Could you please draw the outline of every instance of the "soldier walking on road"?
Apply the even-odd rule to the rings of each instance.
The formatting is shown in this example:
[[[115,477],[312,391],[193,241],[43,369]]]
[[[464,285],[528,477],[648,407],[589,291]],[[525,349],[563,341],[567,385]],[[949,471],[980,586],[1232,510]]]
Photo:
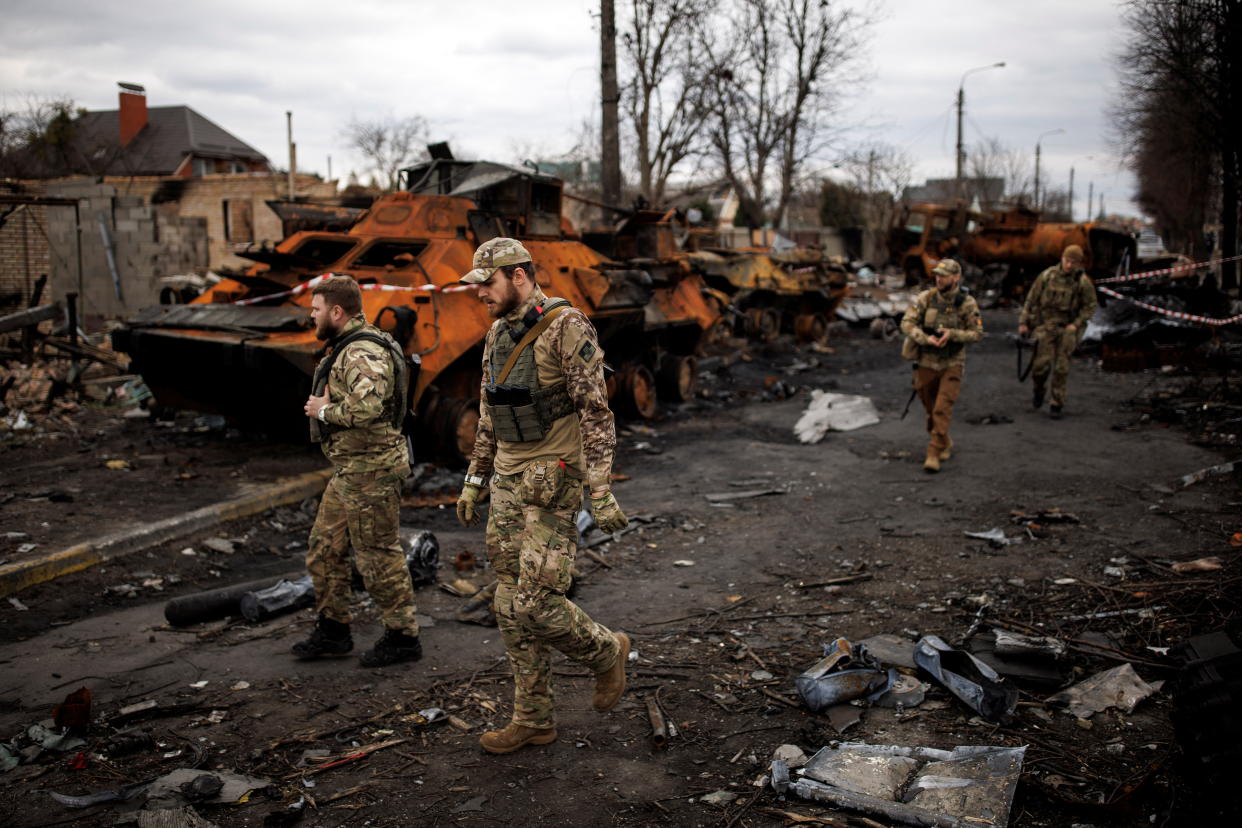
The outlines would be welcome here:
[[[399,427],[405,411],[408,376],[404,354],[393,338],[364,321],[359,285],[349,276],[328,277],[313,289],[311,314],[317,337],[331,349],[317,367],[305,411],[310,423],[312,441],[319,442],[335,470],[325,490],[310,537],[306,564],[315,589],[318,620],[309,638],[294,645],[291,651],[301,659],[351,652],[351,546],[366,589],[380,609],[385,631],[376,644],[359,659],[363,666],[376,667],[420,659],[422,653],[410,575],[399,537],[400,483],[410,473],[407,448]]]
[[[1024,304],[1019,321],[1019,334],[1026,337],[1032,330],[1037,344],[1032,366],[1033,392],[1033,407],[1037,409],[1043,405],[1047,380],[1051,372],[1050,416],[1055,419],[1060,417],[1064,406],[1071,355],[1081,339],[1087,323],[1096,311],[1097,301],[1094,285],[1083,269],[1084,253],[1079,245],[1069,245],[1063,251],[1060,264],[1049,267],[1036,277]]]
[[[563,299],[548,299],[535,281],[535,267],[527,250],[516,240],[496,237],[480,246],[462,283],[475,285],[494,322],[485,339],[480,417],[473,454],[457,506],[458,518],[466,527],[478,522],[477,503],[490,477],[491,506],[486,531],[487,554],[498,580],[493,606],[514,674],[514,710],[510,725],[483,735],[479,742],[486,751],[505,755],[530,744],[547,744],[557,739],[549,650],[554,647],[596,675],[593,708],[602,713],[616,705],[624,690],[629,638],[598,623],[567,598],[576,551],[575,516],[582,503],[584,483],[589,485],[592,512],[601,530],[612,533],[628,525],[610,489],[615,432],[604,380],[602,355],[592,323]]]
[[[926,411],[926,425],[929,437],[924,469],[930,473],[938,472],[942,461],[950,459],[953,446],[949,431],[954,405],[960,392],[965,360],[965,345],[982,339],[983,329],[977,302],[960,286],[961,266],[953,259],[942,259],[933,270],[937,287],[922,292],[903,316],[900,329],[906,338],[902,350],[903,357],[914,361],[913,386]]]

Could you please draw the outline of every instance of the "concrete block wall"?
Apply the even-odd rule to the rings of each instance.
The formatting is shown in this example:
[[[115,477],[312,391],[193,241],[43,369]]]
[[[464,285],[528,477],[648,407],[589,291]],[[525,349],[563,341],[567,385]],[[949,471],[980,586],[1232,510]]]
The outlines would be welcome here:
[[[203,220],[187,218],[148,203],[141,194],[118,194],[116,185],[84,179],[58,181],[49,184],[48,195],[79,199],[82,265],[79,276],[76,256],[78,236],[71,209],[50,217],[49,238],[51,248],[66,254],[53,256],[51,286],[57,298],[70,291],[79,292],[80,313],[89,330],[101,326],[104,320],[127,317],[141,308],[158,303],[161,277],[206,268],[208,255],[207,226]],[[111,241],[120,287],[120,296],[108,258],[105,238]]]

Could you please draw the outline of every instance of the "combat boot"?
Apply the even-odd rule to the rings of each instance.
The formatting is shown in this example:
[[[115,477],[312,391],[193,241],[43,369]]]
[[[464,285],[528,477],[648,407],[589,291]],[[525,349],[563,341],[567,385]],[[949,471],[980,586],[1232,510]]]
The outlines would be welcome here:
[[[938,458],[941,461],[945,461],[951,459],[954,444],[951,438],[946,438],[948,441],[946,447],[939,453]]]
[[[327,655],[344,655],[353,650],[353,642],[349,624],[336,621],[321,613],[308,638],[293,645],[291,651],[298,659],[311,659]]]
[[[922,468],[929,473],[936,473],[940,471],[940,461],[938,452],[933,448],[929,447],[927,451],[926,458]]]
[[[1049,414],[1052,419],[1061,419],[1062,415],[1062,405],[1053,403],[1050,407]]]
[[[1037,409],[1042,407],[1045,397],[1045,388],[1044,384],[1036,382],[1033,386],[1032,408]]]
[[[609,670],[597,674],[592,707],[598,712],[606,712],[616,705],[623,693],[626,685],[626,666],[631,647],[630,638],[624,633],[617,631],[614,635],[619,646],[617,659]]]
[[[555,728],[546,729],[529,727],[512,722],[501,730],[485,732],[480,738],[479,743],[485,751],[495,754],[506,754],[514,752],[529,744],[542,745],[551,743],[557,739],[557,732]]]
[[[423,654],[419,636],[409,636],[400,631],[386,628],[382,636],[371,649],[361,655],[360,664],[366,668],[381,667],[402,662],[419,660]]]

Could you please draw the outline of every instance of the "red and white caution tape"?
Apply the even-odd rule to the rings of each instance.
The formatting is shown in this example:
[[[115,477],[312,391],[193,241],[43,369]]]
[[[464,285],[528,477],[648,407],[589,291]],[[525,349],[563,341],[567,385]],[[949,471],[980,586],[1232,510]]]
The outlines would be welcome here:
[[[322,274],[289,290],[235,301],[232,304],[239,305],[248,305],[274,298],[296,295],[301,293],[317,285],[331,274]]]
[[[1192,271],[1197,269],[1231,261],[1242,260],[1242,255],[1225,258],[1198,263],[1192,263],[1173,266],[1168,268],[1094,280],[1095,284],[1120,283],[1140,280],[1162,275]]]
[[[412,287],[370,283],[358,285],[361,290],[397,291],[415,291],[453,293],[472,289],[476,286],[471,284],[462,285],[454,284],[439,286],[430,284]],[[325,273],[285,291],[233,301],[234,305],[248,305],[272,299],[298,295],[314,287],[327,278],[336,274]]]
[[[1106,295],[1129,302],[1137,306],[1162,315],[1181,320],[1213,326],[1220,326],[1227,325],[1242,321],[1242,314],[1222,319],[1205,317],[1178,311],[1171,310],[1133,299],[1108,288],[1096,286],[1098,290]]]

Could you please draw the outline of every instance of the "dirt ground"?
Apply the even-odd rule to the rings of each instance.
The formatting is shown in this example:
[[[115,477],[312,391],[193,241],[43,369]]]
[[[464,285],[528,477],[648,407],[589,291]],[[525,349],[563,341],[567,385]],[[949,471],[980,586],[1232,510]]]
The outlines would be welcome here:
[[[243,805],[198,804],[197,813],[218,825],[777,825],[797,814],[830,825],[885,825],[756,786],[778,745],[793,743],[809,754],[834,741],[950,748],[960,745],[1028,745],[1010,825],[1205,825],[1178,761],[1169,696],[1158,691],[1129,714],[1110,709],[1083,721],[1043,702],[1056,687],[1021,687],[1017,716],[1005,727],[990,724],[934,683],[922,705],[907,709],[856,706],[853,726],[805,710],[793,682],[839,636],[854,641],[879,633],[961,640],[985,603],[984,627],[1050,634],[1072,642],[1062,685],[1128,661],[1149,682],[1173,677],[1164,650],[1192,634],[1219,629],[1238,610],[1238,479],[1223,475],[1175,491],[1176,478],[1237,454],[1152,415],[1152,397],[1167,401],[1201,380],[1179,374],[1106,374],[1090,358],[1076,361],[1064,420],[1033,412],[1002,333],[1015,327],[1011,311],[987,312],[989,336],[973,349],[954,425],[955,453],[940,475],[924,474],[921,411],[900,420],[910,375],[894,344],[855,330],[834,338],[830,354],[785,343],[707,364],[710,397],[621,432],[615,492],[625,511],[652,521],[579,559],[576,600],[603,624],[630,632],[637,651],[622,704],[605,716],[590,710],[591,677],[571,662],[557,662],[559,740],[500,758],[481,753],[477,736],[506,722],[511,688],[497,630],[455,621],[460,599],[430,585],[416,593],[426,655],[418,664],[366,671],[352,657],[306,663],[287,653],[311,625],[308,611],[253,625],[231,620],[178,629],[164,623],[163,604],[173,596],[299,570],[313,503],[279,509],[20,592],[0,605],[0,742],[18,737],[79,686],[93,693],[93,718],[82,745],[0,774],[0,822],[10,826],[136,822],[146,795],[74,811],[48,793],[81,796],[150,780],[180,768],[222,769],[269,781]],[[17,560],[19,543],[39,543],[40,551],[233,496],[243,486],[322,466],[315,453],[179,418],[169,427],[86,412],[64,437],[0,445],[0,522],[31,538],[0,540],[0,559]],[[792,434],[812,387],[870,396],[880,411],[881,423],[804,446]],[[441,545],[441,583],[461,576],[448,564],[462,551],[482,557],[482,530],[461,530],[446,507],[403,509],[405,529],[434,531]],[[677,730],[664,749],[653,745],[647,700],[656,700]],[[361,596],[354,638],[361,650],[380,634],[373,607]],[[1224,569],[1177,575],[1171,564],[1218,555]],[[116,752],[115,734],[126,727],[151,739],[132,753]],[[779,493],[713,505],[704,495],[771,488]],[[963,535],[996,527],[1022,542],[1000,547]],[[123,724],[114,718],[121,708],[149,699],[159,708]],[[1046,515],[1030,533],[1014,522],[1014,512]],[[416,714],[435,706],[451,716],[428,724]],[[212,537],[234,541],[231,554],[203,544]],[[107,469],[104,459],[128,459],[130,471]]]

